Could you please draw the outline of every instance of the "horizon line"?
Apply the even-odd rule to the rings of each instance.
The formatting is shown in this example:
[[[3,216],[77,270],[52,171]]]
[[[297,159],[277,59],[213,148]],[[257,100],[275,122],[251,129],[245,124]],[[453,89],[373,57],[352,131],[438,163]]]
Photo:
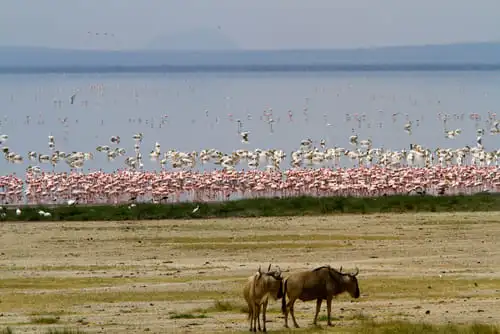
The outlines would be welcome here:
[[[459,42],[437,43],[413,44],[378,45],[372,46],[342,47],[320,48],[291,48],[269,49],[257,49],[240,48],[224,49],[169,49],[147,48],[136,48],[114,49],[76,48],[56,47],[36,45],[0,45],[0,48],[23,49],[40,49],[56,51],[68,51],[113,52],[191,52],[204,52],[208,53],[225,52],[281,52],[314,51],[371,51],[379,49],[408,48],[420,48],[442,46],[478,45],[491,44],[500,44],[500,40],[495,41],[469,41]]]
[[[497,63],[458,63],[454,64],[434,63],[411,63],[389,64],[328,64],[316,65],[312,64],[306,65],[203,65],[162,65],[140,66],[123,66],[119,65],[113,66],[80,66],[76,65],[72,66],[0,66],[0,74],[62,74],[67,73],[71,74],[88,73],[240,73],[245,72],[249,73],[296,72],[395,72],[422,72],[435,71],[446,72],[496,71],[500,71],[500,61]]]

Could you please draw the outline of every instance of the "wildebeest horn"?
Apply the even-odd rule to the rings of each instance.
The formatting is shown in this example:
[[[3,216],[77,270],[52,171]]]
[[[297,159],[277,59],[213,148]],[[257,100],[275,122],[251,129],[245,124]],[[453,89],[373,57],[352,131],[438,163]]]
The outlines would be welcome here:
[[[258,271],[259,274],[261,274],[261,266],[259,266]]]
[[[341,266],[339,270],[340,273],[342,273],[342,271],[343,267]]]
[[[270,262],[267,272],[269,272],[271,268],[271,264]]]
[[[351,275],[353,276],[357,276],[359,273],[359,268],[356,267],[356,272]]]

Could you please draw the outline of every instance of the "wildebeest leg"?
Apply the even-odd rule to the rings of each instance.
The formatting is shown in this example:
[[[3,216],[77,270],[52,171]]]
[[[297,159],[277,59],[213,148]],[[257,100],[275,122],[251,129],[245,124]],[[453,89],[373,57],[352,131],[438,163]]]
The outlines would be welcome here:
[[[290,299],[288,303],[287,303],[285,308],[284,309],[285,324],[284,327],[287,328],[288,328],[288,314],[291,313],[291,307],[295,301],[295,300]]]
[[[284,313],[285,324],[284,325],[285,328],[288,328],[288,308],[286,308],[283,313]]]
[[[257,326],[258,310],[258,306],[256,303],[252,303],[252,318],[251,327],[250,331],[256,332],[257,330]]]
[[[253,307],[252,303],[248,303],[249,313],[250,326],[249,331],[253,331],[254,315],[254,305]]]
[[[258,304],[257,307],[256,315],[256,319],[258,326],[258,331],[261,331],[261,329],[260,316],[261,304]]]
[[[327,314],[328,322],[328,326],[333,326],[333,325],[331,321],[331,313],[332,297],[328,297],[330,298],[327,298]]]
[[[265,332],[267,331],[266,326],[266,311],[268,303],[268,300],[266,300],[262,305],[262,314],[263,328],[263,332]]]
[[[294,313],[294,305],[293,303],[290,307],[290,311],[291,317],[295,327],[298,328],[299,328],[299,326],[296,321]]]
[[[314,325],[317,325],[317,321],[318,315],[319,314],[322,302],[322,299],[320,298],[317,299],[316,307],[316,311],[313,322]]]
[[[284,327],[287,328],[288,328],[288,307],[287,305],[283,311],[284,315],[285,321]]]

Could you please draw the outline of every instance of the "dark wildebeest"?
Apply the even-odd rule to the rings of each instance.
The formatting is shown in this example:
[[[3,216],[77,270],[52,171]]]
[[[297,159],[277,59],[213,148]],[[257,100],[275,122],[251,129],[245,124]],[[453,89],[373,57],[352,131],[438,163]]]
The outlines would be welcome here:
[[[282,298],[283,284],[283,279],[281,275],[281,271],[278,266],[277,270],[270,271],[272,265],[270,264],[267,272],[263,273],[260,268],[256,273],[248,278],[243,290],[244,297],[248,305],[248,310],[249,312],[248,317],[250,321],[250,331],[257,331],[257,323],[258,325],[258,330],[261,331],[260,318],[260,310],[262,305],[263,331],[266,332],[266,313],[269,295],[275,300]]]
[[[285,327],[288,327],[288,312],[290,312],[295,327],[299,328],[294,315],[294,304],[297,299],[304,301],[316,300],[316,311],[313,324],[316,325],[322,301],[326,299],[327,305],[328,326],[331,326],[331,305],[333,297],[347,291],[353,298],[358,298],[360,294],[357,278],[359,271],[356,267],[356,273],[342,273],[342,268],[338,271],[328,266],[323,266],[310,271],[304,271],[292,274],[285,279],[282,300],[282,311],[285,317]],[[290,299],[286,304],[286,295]]]

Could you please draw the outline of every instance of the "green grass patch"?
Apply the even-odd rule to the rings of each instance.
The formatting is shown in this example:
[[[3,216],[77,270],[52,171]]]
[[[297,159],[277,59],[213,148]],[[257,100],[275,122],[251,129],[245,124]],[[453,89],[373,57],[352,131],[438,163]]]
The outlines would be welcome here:
[[[24,277],[0,279],[0,291],[4,290],[36,290],[73,289],[99,287],[113,287],[132,284],[179,283],[195,281],[217,280],[229,282],[238,282],[245,279],[244,277],[223,276],[197,275],[196,276],[166,277],[162,276],[146,277],[56,277]]]
[[[224,277],[223,280],[219,275],[219,280],[224,286],[224,290],[216,291],[212,288],[183,291],[141,291],[141,277],[136,281],[137,285],[135,291],[83,291],[71,290],[59,291],[77,286],[81,288],[88,287],[81,283],[93,285],[93,280],[98,280],[102,278],[68,278],[51,280],[51,278],[36,278],[14,279],[7,290],[4,289],[1,297],[0,312],[10,311],[17,309],[42,317],[46,314],[55,315],[60,315],[61,310],[71,311],[72,306],[95,303],[103,303],[159,301],[215,300],[214,304],[206,309],[194,309],[192,313],[221,312],[232,311],[241,313],[243,308],[242,304],[226,300],[241,299],[241,285],[245,278]],[[383,277],[363,277],[361,272],[359,279],[361,294],[360,302],[373,300],[402,299],[443,299],[499,295],[500,297],[500,278],[490,279],[485,278],[469,279],[454,277],[403,278]],[[123,283],[123,280],[109,278],[111,285],[116,286]],[[339,300],[349,300],[352,298],[347,294],[340,295]],[[38,289],[46,289],[50,292],[42,293],[34,292]],[[201,277],[188,277],[189,280],[199,280]],[[14,287],[24,289],[19,291],[11,291]],[[7,284],[7,280],[1,280],[0,285]],[[52,292],[48,287],[58,290]],[[20,284],[24,280],[28,281]],[[159,281],[158,277],[155,282]]]
[[[228,312],[238,310],[240,310],[241,307],[234,303],[226,300],[215,300],[214,302],[213,309],[214,311],[219,312]]]
[[[361,273],[359,279],[359,284],[362,296],[358,301],[380,299],[395,299],[399,298],[410,299],[431,299],[438,298],[443,299],[450,298],[482,296],[486,293],[490,296],[495,294],[500,296],[500,279],[497,278],[493,279],[482,278],[478,279],[468,279],[456,277],[450,277],[404,278],[382,277],[371,277],[363,278]],[[349,294],[342,294],[338,299],[350,299]]]
[[[0,271],[40,271],[44,272],[57,271],[101,271],[112,270],[129,271],[140,270],[145,268],[145,266],[131,265],[92,265],[87,265],[52,265],[30,266],[4,265],[0,265]]]
[[[297,249],[308,248],[312,249],[348,247],[348,244],[329,242],[280,242],[276,243],[268,242],[257,243],[259,242],[245,243],[233,242],[231,243],[211,243],[205,244],[201,243],[183,244],[177,244],[171,248],[175,249],[186,250],[195,250],[228,251],[247,250],[249,251],[259,249]]]
[[[1,295],[0,312],[14,312],[16,309],[24,312],[42,312],[51,313],[52,310],[69,309],[74,306],[103,303],[139,302],[172,301],[214,300],[223,296],[230,298],[241,298],[241,288],[239,286],[229,288],[224,291],[202,290],[180,291],[140,291],[140,287],[135,291],[106,291],[58,292],[39,294],[41,293],[23,293],[19,292],[7,293]]]
[[[65,328],[52,328],[47,330],[46,334],[85,334],[86,332],[79,329]]]
[[[352,320],[361,321],[366,321],[370,319],[371,318],[363,313],[356,313],[344,316],[342,316],[342,318],[335,316],[332,312],[331,318],[332,322],[335,321],[341,321],[339,320],[348,321],[354,321]],[[318,316],[318,321],[321,322],[327,322],[328,318],[326,314],[325,314]]]
[[[321,326],[306,326],[298,328],[293,328],[293,324],[290,319],[289,323],[290,329],[285,329],[271,330],[269,324],[267,329],[270,333],[277,334],[290,334],[301,333],[305,334],[328,333],[340,333],[344,334],[348,333],[351,334],[357,334],[357,332],[351,328],[342,327],[338,326],[333,327]],[[279,326],[276,328],[280,328]],[[244,333],[243,331],[240,333]]]
[[[119,264],[113,265],[92,265],[52,265],[30,266],[4,265],[0,265],[0,271],[30,271],[53,272],[67,272],[76,271],[80,272],[84,271],[91,272],[101,271],[132,272],[142,270],[149,270],[152,268],[147,265],[123,265]],[[184,266],[180,265],[178,266],[171,264],[166,264],[162,263],[155,266],[155,269],[170,270],[202,270],[225,269],[228,267],[224,266],[211,266],[207,265],[203,266]],[[173,278],[175,282],[178,278]]]
[[[500,334],[498,327],[492,325],[476,323],[465,325],[450,324],[442,325],[436,325],[424,323],[415,323],[398,321],[377,323],[373,321],[366,321],[357,329],[357,333],[364,334]]]
[[[69,312],[65,310],[54,310],[50,312],[50,314],[46,312],[36,311],[31,312],[28,314],[32,317],[55,317],[59,317],[63,315],[69,315],[74,313],[70,312]]]
[[[55,316],[42,316],[38,317],[32,317],[29,321],[33,324],[55,324],[59,322],[60,318],[61,317]]]
[[[181,313],[177,314],[177,313],[169,316],[169,319],[199,319],[208,318],[208,316],[206,314],[202,313],[197,314],[185,313]]]
[[[6,328],[0,330],[0,334],[12,334],[14,333],[12,329],[10,327],[6,327]]]
[[[229,312],[237,312],[248,313],[248,309],[244,309],[246,308],[241,304],[237,303],[233,301],[225,300],[214,300],[211,306],[204,308],[197,308],[192,310],[191,312],[194,313],[201,313],[205,314],[206,313]]]
[[[499,334],[499,328],[493,325],[474,323],[466,325],[453,324],[439,325],[424,323],[415,323],[403,321],[393,321],[375,322],[371,320],[362,320],[351,327],[339,326],[332,327],[322,326],[316,327],[312,326],[295,329],[282,329],[271,332],[280,334],[299,333],[315,334],[318,333],[339,333],[362,334]]]
[[[24,207],[21,215],[17,216],[14,209],[8,210],[6,216],[0,219],[11,221],[111,221],[134,220],[163,219],[185,219],[208,218],[301,216],[346,213],[353,214],[420,212],[489,211],[500,211],[500,195],[494,194],[476,194],[478,195],[442,196],[391,196],[366,198],[358,197],[314,197],[262,198],[210,203],[145,204],[140,204],[130,209],[128,205],[106,206],[61,206],[49,208],[43,207]],[[39,210],[51,212],[51,217],[42,217],[38,214]],[[193,214],[193,208],[198,205],[200,209]]]

